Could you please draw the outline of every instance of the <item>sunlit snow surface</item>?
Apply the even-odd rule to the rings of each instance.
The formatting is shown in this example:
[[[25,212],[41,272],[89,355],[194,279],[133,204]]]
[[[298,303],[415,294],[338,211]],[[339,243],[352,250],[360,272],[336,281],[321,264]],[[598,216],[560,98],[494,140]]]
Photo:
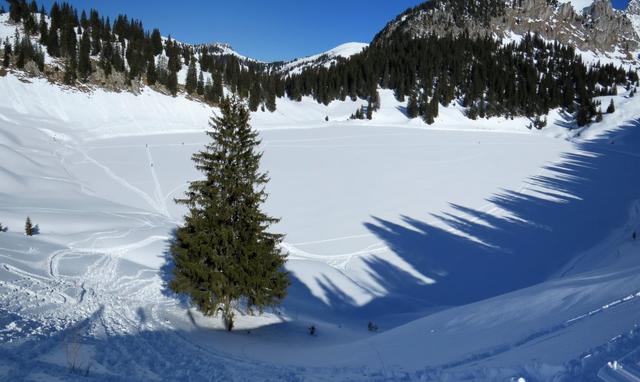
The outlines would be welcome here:
[[[189,157],[206,143],[207,119],[217,111],[182,97],[170,98],[146,89],[141,94],[71,91],[37,79],[26,80],[10,74],[0,80],[0,222],[10,230],[0,235],[0,377],[9,380],[61,380],[93,378],[99,380],[445,380],[473,376],[476,380],[549,379],[566,371],[567,362],[585,357],[597,348],[618,349],[614,340],[640,323],[640,282],[638,244],[630,238],[639,227],[640,143],[639,98],[628,99],[622,87],[615,99],[618,111],[587,130],[577,130],[567,117],[554,110],[544,131],[529,130],[525,119],[466,120],[457,106],[440,109],[441,117],[433,127],[407,120],[391,92],[381,91],[382,108],[372,121],[347,121],[363,101],[335,102],[326,107],[306,98],[301,104],[280,100],[276,113],[254,113],[252,122],[261,131],[264,170],[270,173],[268,212],[283,219],[272,229],[287,234],[282,248],[288,253],[292,284],[285,305],[258,318],[240,316],[236,333],[225,333],[218,319],[204,318],[163,288],[172,267],[165,251],[173,229],[180,224],[184,211],[173,202],[198,175]],[[39,225],[40,234],[29,239],[20,234],[27,214]],[[380,326],[377,334],[366,330],[369,320]],[[310,324],[319,328],[316,338],[306,334]],[[609,360],[588,364],[595,371]]]

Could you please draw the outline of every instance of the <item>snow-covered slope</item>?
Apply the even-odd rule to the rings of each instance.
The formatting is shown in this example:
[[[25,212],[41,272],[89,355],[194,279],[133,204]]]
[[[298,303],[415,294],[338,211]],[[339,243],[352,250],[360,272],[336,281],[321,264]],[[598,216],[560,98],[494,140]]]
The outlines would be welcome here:
[[[264,168],[270,172],[268,212],[283,219],[274,229],[287,235],[284,244],[293,283],[283,308],[258,318],[241,316],[235,333],[225,333],[218,319],[204,318],[164,289],[171,267],[165,252],[173,230],[185,212],[172,201],[198,176],[189,157],[206,143],[207,120],[215,110],[182,97],[172,98],[145,89],[140,95],[99,91],[85,93],[10,74],[0,79],[0,197],[0,222],[10,230],[0,234],[0,377],[9,380],[84,380],[84,373],[97,380],[462,380],[548,379],[596,370],[626,348],[619,343],[638,340],[628,334],[640,320],[638,243],[631,236],[640,226],[638,199],[640,160],[639,97],[629,98],[622,87],[614,98],[618,111],[588,129],[579,130],[559,112],[552,113],[547,129],[529,131],[526,119],[466,120],[457,106],[441,109],[441,117],[432,127],[407,119],[390,91],[381,91],[381,108],[372,121],[346,121],[363,102],[335,102],[326,107],[306,98],[301,104],[279,99],[277,113],[254,112],[253,123],[261,131]],[[26,215],[39,225],[40,234],[29,239],[20,234]],[[316,338],[306,334],[310,324],[319,328]],[[380,326],[377,333],[366,330],[369,320]]]
[[[332,49],[322,53],[306,57],[293,60],[286,63],[281,66],[280,70],[295,74],[300,72],[307,68],[319,66],[330,67],[339,58],[348,58],[359,53],[369,45],[365,43],[352,42],[348,43],[342,44]]]
[[[558,3],[562,4],[569,3],[574,9],[577,15],[578,14],[582,14],[585,8],[590,7],[594,2],[594,0],[559,0]]]

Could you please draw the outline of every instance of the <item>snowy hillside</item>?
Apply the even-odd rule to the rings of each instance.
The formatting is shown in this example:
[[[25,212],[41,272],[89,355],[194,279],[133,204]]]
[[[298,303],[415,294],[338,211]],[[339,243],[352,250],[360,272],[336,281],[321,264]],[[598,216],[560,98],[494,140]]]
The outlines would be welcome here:
[[[639,342],[631,330],[640,322],[638,242],[632,241],[632,233],[640,229],[638,183],[640,135],[640,99],[620,88],[615,100],[618,112],[581,131],[554,111],[545,130],[528,130],[526,118],[468,121],[458,107],[444,108],[433,127],[407,119],[390,91],[381,91],[381,108],[372,121],[348,121],[348,116],[364,102],[332,102],[327,108],[308,98],[299,103],[279,99],[278,111],[253,113],[253,124],[261,131],[264,168],[270,172],[268,212],[283,219],[274,229],[287,235],[284,243],[293,284],[283,307],[260,318],[240,317],[237,332],[226,334],[219,319],[204,318],[165,290],[169,266],[166,250],[173,229],[180,224],[184,210],[172,203],[198,175],[189,157],[206,143],[207,120],[215,110],[183,97],[172,98],[146,89],[139,95],[99,91],[85,93],[10,74],[0,78],[0,151],[0,222],[10,229],[0,235],[0,375],[7,380],[71,379],[118,380],[458,380],[472,376],[474,380],[543,380],[599,370],[612,357],[622,357],[629,343]],[[39,225],[40,234],[29,238],[21,234],[26,215]],[[319,328],[316,338],[306,334],[310,324]],[[369,320],[379,327],[378,333],[366,330]]]
[[[336,62],[337,58],[348,58],[359,53],[369,45],[365,43],[350,42],[352,43],[345,43],[323,53],[293,60],[282,65],[280,69],[284,72],[297,74],[310,67],[319,66],[329,67]]]
[[[424,3],[388,24],[371,44],[347,43],[323,53],[283,63],[263,63],[241,55],[225,44],[191,45],[173,42],[156,31],[157,51],[107,64],[113,74],[105,75],[101,54],[88,53],[91,43],[123,50],[132,42],[110,32],[98,39],[83,38],[91,78],[64,80],[71,56],[44,53],[43,70],[14,54],[0,69],[0,381],[534,381],[637,381],[640,376],[640,170],[640,96],[636,96],[637,41],[626,32],[640,31],[640,0],[632,0],[626,15],[603,3],[586,12],[590,0],[560,0],[572,7],[541,0],[526,0],[482,21],[469,2]],[[219,114],[219,97],[235,92],[254,104],[250,122],[259,131],[262,170],[268,172],[266,214],[282,219],[271,228],[282,235],[291,285],[283,305],[255,317],[238,313],[233,332],[227,332],[220,317],[206,317],[168,288],[174,265],[169,249],[187,210],[174,202],[201,176],[191,158],[210,142],[208,121]],[[489,27],[497,41],[445,40],[414,50],[406,37],[461,31],[460,21],[480,35]],[[26,29],[4,14],[0,16],[0,44]],[[577,35],[576,55],[542,46],[555,40],[571,44]],[[530,45],[495,56],[501,65],[493,66],[491,50],[510,49],[528,40]],[[53,31],[83,39],[71,22]],[[136,42],[148,48],[155,40],[143,31]],[[39,38],[34,34],[14,46],[37,46]],[[24,235],[27,217],[37,226],[35,236]],[[451,46],[460,56],[435,56]],[[124,34],[137,23],[121,22],[118,29]],[[150,81],[150,72],[166,77],[161,83]],[[382,60],[394,45],[394,62]],[[540,40],[527,33],[545,30]],[[474,65],[446,66],[467,60]],[[368,48],[369,54],[346,60]],[[475,91],[476,103],[464,99]]]
[[[582,14],[584,9],[591,6],[594,2],[594,0],[560,0],[559,3],[562,4],[567,3],[571,4],[577,14]]]

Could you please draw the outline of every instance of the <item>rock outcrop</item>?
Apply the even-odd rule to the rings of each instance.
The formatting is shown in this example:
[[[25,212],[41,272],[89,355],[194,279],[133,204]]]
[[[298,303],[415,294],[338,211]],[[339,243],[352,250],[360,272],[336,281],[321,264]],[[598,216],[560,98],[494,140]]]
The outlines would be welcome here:
[[[456,35],[467,31],[470,35],[508,37],[512,33],[521,35],[528,32],[537,33],[544,38],[573,46],[584,51],[612,52],[616,50],[631,53],[640,47],[640,40],[630,17],[625,12],[614,10],[609,0],[596,0],[589,6],[578,12],[570,3],[559,3],[546,0],[510,0],[505,3],[492,3],[488,0],[434,0],[406,12],[390,23],[375,39],[378,40],[391,37],[394,32],[403,31],[414,37],[419,37],[431,34],[445,35],[450,33]],[[632,0],[632,7],[640,16],[640,0]]]

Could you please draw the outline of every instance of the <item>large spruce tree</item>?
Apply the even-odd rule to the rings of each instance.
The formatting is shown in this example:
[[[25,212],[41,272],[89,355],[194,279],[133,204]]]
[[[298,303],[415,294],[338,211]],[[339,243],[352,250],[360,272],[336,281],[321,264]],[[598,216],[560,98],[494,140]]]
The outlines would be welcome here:
[[[282,269],[287,257],[280,252],[278,245],[282,239],[281,235],[268,232],[270,225],[278,221],[261,211],[261,206],[267,197],[264,187],[268,180],[267,175],[259,171],[259,164],[262,154],[256,151],[259,141],[258,136],[249,123],[249,110],[237,99],[225,99],[220,103],[221,116],[212,118],[211,124],[212,130],[206,133],[214,140],[193,157],[196,167],[205,175],[204,179],[191,182],[185,198],[176,201],[188,207],[184,225],[178,229],[171,250],[175,262],[174,277],[170,286],[173,291],[187,294],[195,305],[206,315],[222,314],[227,330],[232,330],[235,310],[242,309],[251,315],[256,309],[261,313],[264,308],[278,305],[286,295],[286,290],[289,284],[288,274]]]

